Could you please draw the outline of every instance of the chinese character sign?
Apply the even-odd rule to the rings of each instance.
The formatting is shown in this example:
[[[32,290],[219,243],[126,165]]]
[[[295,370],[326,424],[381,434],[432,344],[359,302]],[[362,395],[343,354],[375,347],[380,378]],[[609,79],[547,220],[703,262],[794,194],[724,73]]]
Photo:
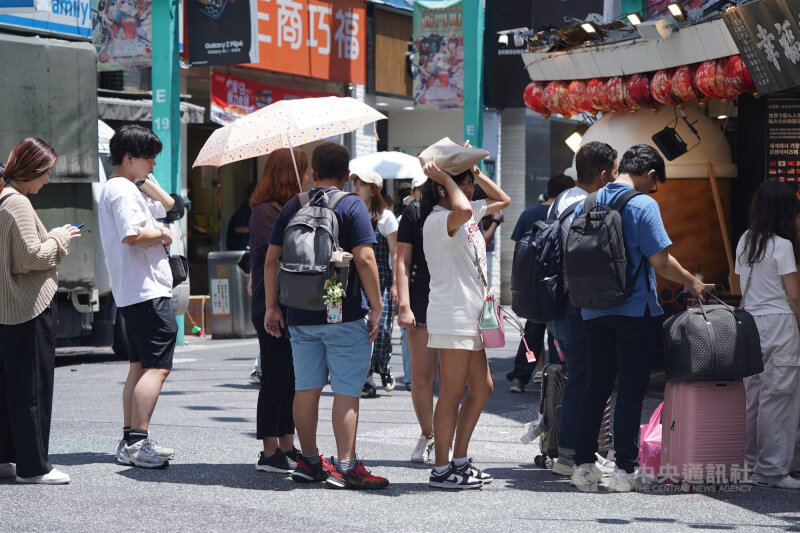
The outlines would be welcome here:
[[[730,33],[735,42],[760,94],[764,95],[795,87],[800,86],[800,24],[797,19],[800,15],[800,0],[772,0],[756,2],[725,11],[723,17]]]
[[[770,98],[767,102],[767,112],[765,117],[767,137],[766,174],[766,179],[778,180],[787,183],[800,194],[800,99],[794,98]]]
[[[188,58],[190,66],[199,66],[253,63],[259,60],[258,32],[256,0],[238,0],[234,2],[223,0],[191,0],[186,3],[186,15],[188,43]]]
[[[98,54],[98,70],[106,70],[110,67],[137,68],[151,66],[151,37],[152,33],[151,16],[151,0],[95,0],[93,24],[93,42]]]
[[[259,61],[251,66],[269,70],[317,78],[362,84],[366,84],[366,9],[364,0],[259,0],[258,5],[258,21]]]
[[[217,72],[213,72],[211,79],[211,94],[210,117],[213,122],[224,125],[229,124],[241,116],[262,108],[276,101],[312,97],[337,96],[329,93],[320,93],[281,88],[258,83]]]
[[[414,9],[414,49],[413,72],[414,100],[415,106],[440,109],[463,107],[464,79],[463,69],[464,63],[464,55],[462,25],[462,7],[461,0],[448,0],[446,1],[430,2],[416,1]]]

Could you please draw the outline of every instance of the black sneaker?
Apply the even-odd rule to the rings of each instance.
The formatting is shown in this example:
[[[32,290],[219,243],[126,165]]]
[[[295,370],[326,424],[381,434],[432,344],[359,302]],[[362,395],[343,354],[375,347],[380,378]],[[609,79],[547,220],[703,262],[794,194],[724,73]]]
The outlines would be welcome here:
[[[283,453],[288,457],[288,458],[296,463],[299,462],[299,461],[302,456],[302,454],[300,450],[293,446],[292,450]]]
[[[468,474],[472,477],[479,480],[484,484],[491,483],[493,479],[491,475],[475,467],[473,463],[472,458],[469,458],[466,464],[456,468],[457,474],[464,475]]]
[[[480,479],[473,477],[469,471],[461,472],[455,467],[454,463],[451,462],[446,470],[442,474],[438,474],[432,469],[429,480],[429,487],[453,490],[475,489],[481,488],[483,484]]]
[[[364,398],[373,398],[377,397],[377,392],[375,386],[371,383],[365,382],[362,388],[361,397]]]
[[[278,448],[275,453],[269,457],[265,457],[262,451],[260,452],[258,461],[255,467],[259,471],[288,474],[292,473],[297,465],[295,461],[291,459]]]
[[[294,470],[291,476],[292,480],[296,482],[304,483],[321,482],[326,480],[333,469],[332,465],[329,463],[325,457],[321,455],[321,460],[319,463],[309,464],[304,457],[300,457]]]
[[[396,381],[390,369],[387,369],[387,371],[380,374],[383,387],[386,392],[391,392],[395,389]]]

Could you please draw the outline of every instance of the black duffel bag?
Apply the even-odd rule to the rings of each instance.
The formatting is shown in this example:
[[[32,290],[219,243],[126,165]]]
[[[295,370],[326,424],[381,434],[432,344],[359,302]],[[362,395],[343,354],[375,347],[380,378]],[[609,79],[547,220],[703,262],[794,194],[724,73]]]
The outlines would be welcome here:
[[[719,304],[705,305],[700,302],[695,306],[668,318],[664,323],[665,369],[667,381],[701,381],[736,380],[760,373],[764,370],[758,329],[751,314],[743,309],[730,306],[712,294]]]

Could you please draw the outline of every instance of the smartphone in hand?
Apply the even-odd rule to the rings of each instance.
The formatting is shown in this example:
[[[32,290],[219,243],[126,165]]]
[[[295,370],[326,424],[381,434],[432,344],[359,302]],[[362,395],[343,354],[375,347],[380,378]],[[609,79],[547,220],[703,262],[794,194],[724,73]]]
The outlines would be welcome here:
[[[85,224],[81,222],[76,222],[78,223],[74,223],[71,225],[79,229],[83,228]]]

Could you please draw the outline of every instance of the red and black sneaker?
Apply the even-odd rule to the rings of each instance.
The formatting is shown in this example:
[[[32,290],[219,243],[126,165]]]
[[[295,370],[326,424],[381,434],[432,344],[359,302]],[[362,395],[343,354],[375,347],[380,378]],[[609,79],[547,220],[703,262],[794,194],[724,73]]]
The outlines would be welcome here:
[[[334,488],[344,488],[354,490],[374,490],[386,488],[390,482],[385,478],[372,475],[364,466],[363,462],[359,461],[354,468],[343,474],[332,464],[333,469],[326,481],[328,485]]]
[[[335,467],[329,463],[323,455],[320,455],[321,462],[311,464],[301,455],[297,459],[297,464],[291,477],[294,481],[302,483],[322,482],[327,480],[331,472],[335,471]]]

